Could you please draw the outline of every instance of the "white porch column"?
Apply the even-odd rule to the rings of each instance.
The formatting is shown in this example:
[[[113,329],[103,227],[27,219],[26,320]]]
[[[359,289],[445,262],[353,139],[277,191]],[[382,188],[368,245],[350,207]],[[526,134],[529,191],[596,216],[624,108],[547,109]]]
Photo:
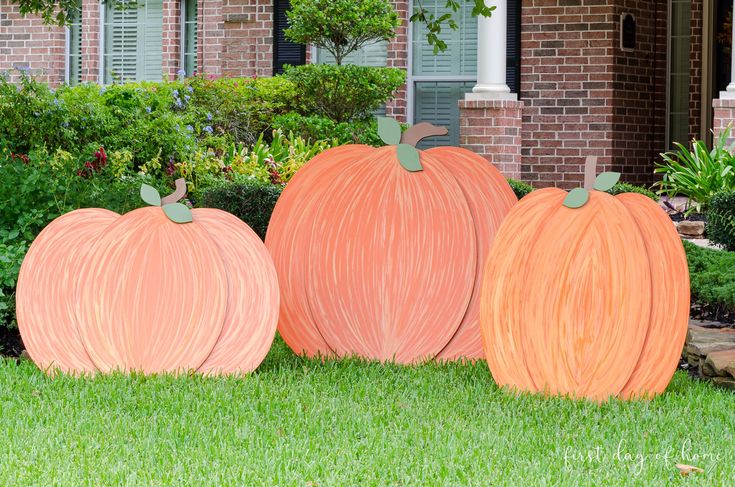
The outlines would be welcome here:
[[[720,98],[724,98],[733,99],[735,98],[735,22],[732,22],[732,42],[733,40],[731,51],[732,60],[731,61],[731,83],[727,86],[726,91],[720,92]],[[733,15],[735,15],[735,0],[733,2]]]
[[[507,49],[507,0],[495,0],[491,4],[497,6],[490,18],[478,16],[477,65],[477,83],[471,92],[465,95],[465,100],[483,100],[492,99],[517,100],[517,94],[511,93],[506,81]]]

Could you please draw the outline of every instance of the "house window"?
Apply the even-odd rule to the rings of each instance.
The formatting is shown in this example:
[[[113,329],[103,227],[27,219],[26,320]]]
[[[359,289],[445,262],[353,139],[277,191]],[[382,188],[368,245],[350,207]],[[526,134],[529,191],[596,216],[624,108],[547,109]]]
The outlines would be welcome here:
[[[670,0],[669,9],[669,31],[668,86],[667,115],[667,144],[670,148],[673,142],[686,143],[689,137],[689,103],[690,81],[691,15],[692,0]]]
[[[192,76],[197,69],[197,0],[182,0],[181,6],[182,12],[181,18],[182,32],[181,38],[182,42],[181,48],[182,58],[181,66],[186,76]]]
[[[387,66],[387,51],[388,45],[387,41],[377,41],[363,46],[359,49],[347,55],[343,60],[342,64],[351,64],[364,66],[383,67]],[[323,49],[317,49],[316,63],[334,64],[334,57],[327,51]]]
[[[70,85],[74,86],[81,82],[81,2],[76,9],[69,11],[69,22],[67,33],[67,55],[66,82]]]
[[[441,145],[459,145],[459,116],[458,101],[464,98],[464,94],[471,91],[476,83],[477,57],[477,18],[471,15],[473,4],[463,1],[460,8],[453,16],[459,27],[455,30],[447,29],[441,35],[447,46],[446,50],[435,55],[433,47],[426,40],[427,31],[425,25],[418,23],[413,24],[411,80],[413,95],[413,123],[425,121],[445,127],[449,130],[446,136],[429,138],[421,142],[420,147],[424,148]],[[506,80],[512,92],[518,93],[520,77],[520,0],[508,0],[507,54],[507,65]],[[447,11],[445,0],[422,0],[422,5],[438,18]]]
[[[107,84],[146,80],[162,81],[162,46],[163,0],[122,0],[122,2],[106,2],[103,25],[104,48],[103,53],[103,82]]]
[[[288,27],[288,22],[287,13],[290,8],[290,0],[274,0],[274,47],[273,51],[274,55],[274,74],[281,74],[285,65],[301,65],[305,63],[306,55],[305,45],[300,44],[289,41],[285,36],[285,31]]]

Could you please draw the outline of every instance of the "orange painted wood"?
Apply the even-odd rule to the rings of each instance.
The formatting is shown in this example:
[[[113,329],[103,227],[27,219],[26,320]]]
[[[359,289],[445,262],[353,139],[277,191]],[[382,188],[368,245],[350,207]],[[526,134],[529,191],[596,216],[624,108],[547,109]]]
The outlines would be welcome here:
[[[520,390],[603,400],[618,395],[623,397],[661,393],[670,379],[681,349],[688,311],[688,274],[681,244],[665,214],[653,203],[631,195],[615,197],[596,191],[591,191],[589,202],[580,209],[570,209],[561,205],[567,193],[557,189],[535,191],[513,208],[499,230],[486,265],[481,302],[481,326],[488,365],[498,384]],[[671,281],[659,289],[657,279]]]
[[[275,335],[278,318],[279,298],[277,275],[268,251],[256,233],[240,219],[229,213],[216,209],[193,209],[193,222],[204,227],[215,243],[225,264],[228,280],[228,297],[223,329],[210,355],[199,368],[200,373],[211,374],[246,373],[256,369],[268,353]]]
[[[452,175],[435,157],[426,152],[420,156],[424,171],[409,173],[398,163],[395,147],[389,146],[377,150],[347,172],[337,167],[338,174],[332,181],[333,191],[328,204],[322,205],[316,217],[315,234],[320,236],[311,243],[312,278],[307,282],[312,314],[323,337],[338,355],[352,355],[402,363],[411,363],[432,358],[445,347],[456,331],[466,312],[474,284],[476,265],[476,239],[470,212],[461,189]]]
[[[477,254],[474,287],[466,313],[455,334],[437,356],[438,360],[484,359],[479,322],[479,309],[482,274],[487,257],[498,229],[507,214],[518,200],[505,178],[495,167],[480,156],[468,150],[455,147],[438,147],[425,151],[440,160],[442,165],[447,168],[457,181],[467,202],[474,223]]]
[[[315,214],[322,204],[329,204],[331,182],[338,174],[373,151],[372,147],[361,145],[347,145],[330,149],[311,159],[290,181],[279,198],[270,220],[265,242],[272,258],[279,277],[281,300],[278,330],[284,340],[297,354],[312,357],[316,355],[328,356],[333,352],[321,335],[312,317],[306,293],[307,281],[312,278],[309,273],[310,263],[310,247],[313,237],[313,229]]]
[[[620,395],[625,398],[657,395],[665,390],[678,366],[680,355],[685,343],[690,309],[690,288],[687,259],[680,238],[672,221],[653,201],[643,195],[631,193],[618,195],[617,199],[624,204],[633,217],[643,238],[649,258],[649,263],[653,279],[651,317],[643,349],[632,375]]]
[[[216,244],[204,228],[196,223],[177,224],[169,220],[160,207],[148,207],[135,210],[122,216],[107,227],[95,246],[91,256],[81,270],[79,277],[77,318],[80,335],[93,363],[103,372],[118,370],[151,373],[167,371],[185,371],[197,369],[209,355],[222,331],[228,297],[228,282],[224,263]]]
[[[463,149],[439,148],[421,152],[422,172],[408,172],[398,162],[395,146],[376,149],[364,146],[345,146],[323,153],[304,167],[283,191],[270,222],[266,243],[275,261],[283,299],[278,331],[296,353],[358,355],[366,358],[411,363],[439,356],[441,360],[481,357],[478,302],[481,265],[500,221],[517,199],[506,181],[486,160]]]
[[[59,370],[69,373],[82,372],[94,372],[96,368],[82,345],[76,328],[75,309],[76,300],[74,291],[81,266],[87,259],[99,233],[120,215],[113,212],[101,209],[80,209],[61,216],[49,224],[34,241],[26,255],[20,270],[16,292],[17,321],[24,345],[30,356],[41,369],[50,373]]]

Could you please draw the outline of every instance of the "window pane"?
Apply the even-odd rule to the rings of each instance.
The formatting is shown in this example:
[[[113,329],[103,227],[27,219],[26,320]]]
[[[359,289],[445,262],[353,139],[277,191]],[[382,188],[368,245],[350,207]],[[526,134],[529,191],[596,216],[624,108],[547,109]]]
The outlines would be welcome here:
[[[668,81],[669,90],[668,111],[668,118],[669,122],[668,133],[669,144],[678,142],[686,144],[689,132],[689,102],[690,80],[690,45],[691,13],[691,0],[670,0],[671,16],[670,29],[670,51]]]
[[[78,8],[69,12],[69,19],[70,21],[68,34],[69,42],[69,50],[67,62],[68,64],[69,77],[67,81],[69,85],[78,85],[81,81],[81,3],[79,3]]]
[[[470,91],[475,83],[471,82],[417,82],[415,86],[415,116],[414,123],[427,122],[448,128],[448,134],[444,136],[427,138],[419,144],[419,148],[424,148],[447,145],[459,146],[459,131],[458,122],[459,116],[458,101],[464,98],[464,94]]]
[[[351,53],[344,58],[343,64],[352,64],[366,66],[385,67],[387,63],[387,51],[388,43],[385,41],[378,41],[364,46],[358,50]],[[323,49],[317,49],[317,63],[334,64],[334,57],[327,51]]]
[[[162,42],[163,0],[147,0],[135,2],[131,0],[124,0],[122,4],[107,1],[105,21],[104,82],[108,83],[144,80],[158,81],[162,80]]]
[[[197,17],[198,13],[196,0],[184,0],[184,34],[183,38],[184,42],[183,46],[184,60],[184,69],[187,76],[192,76],[197,69]]]
[[[435,55],[433,47],[429,45],[426,39],[427,31],[424,24],[417,22],[413,24],[413,76],[439,75],[443,76],[476,75],[477,53],[477,19],[471,15],[473,4],[469,2],[461,2],[461,7],[453,16],[458,25],[458,30],[444,29],[439,37],[447,43],[447,49]],[[425,0],[421,3],[431,13],[439,17],[447,12],[446,0]]]

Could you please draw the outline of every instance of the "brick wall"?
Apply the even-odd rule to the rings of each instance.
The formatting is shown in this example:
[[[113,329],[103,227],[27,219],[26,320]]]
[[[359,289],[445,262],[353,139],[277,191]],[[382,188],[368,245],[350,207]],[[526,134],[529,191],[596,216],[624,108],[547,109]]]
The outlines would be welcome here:
[[[20,73],[16,68],[26,70],[40,80],[53,84],[59,84],[65,80],[65,60],[64,56],[66,35],[64,28],[44,26],[39,17],[24,17],[20,15],[17,5],[7,0],[0,0],[0,72],[7,71],[11,80],[16,80]]]
[[[162,67],[164,78],[172,79],[176,78],[178,70],[182,68],[181,63],[181,2],[178,0],[163,0],[163,19],[162,42]]]
[[[713,131],[716,137],[717,136],[730,126],[731,130],[731,137],[728,139],[731,145],[735,140],[735,127],[732,126],[735,124],[735,99],[723,98],[713,100]]]
[[[273,2],[262,0],[225,0],[225,4],[222,9],[224,16],[224,34],[222,54],[222,75],[233,77],[271,76],[273,72]]]
[[[599,171],[609,170],[613,161],[612,133],[613,129],[613,99],[615,7],[602,0],[527,0],[522,3],[521,66],[521,92],[524,103],[522,130],[522,178],[538,187],[551,186],[570,187],[579,186],[583,181],[584,162],[587,155],[598,155]]]
[[[407,70],[408,68],[408,51],[410,48],[410,40],[408,37],[408,28],[410,15],[408,1],[404,0],[394,0],[392,2],[401,22],[401,26],[397,30],[397,36],[389,43],[387,57],[387,66]],[[405,85],[396,92],[395,99],[388,102],[386,108],[387,115],[403,122],[407,120],[407,89]]]
[[[622,173],[625,181],[638,184],[650,184],[653,179],[653,163],[665,146],[666,68],[667,0],[650,1],[646,0],[623,0],[617,5],[616,15],[618,26],[621,13],[629,13],[635,16],[637,26],[636,47],[633,51],[620,50],[620,27],[615,32],[614,98],[613,135],[613,169]]]
[[[701,113],[702,109],[701,102],[702,67],[703,29],[703,0],[692,0],[691,6],[692,10],[691,15],[691,28],[690,69],[690,96],[689,101],[690,109],[689,132],[689,139],[696,138],[701,138]]]
[[[81,37],[81,78],[83,82],[98,82],[100,69],[99,35],[100,29],[100,3],[96,0],[82,0],[82,10],[81,14],[82,18]]]

